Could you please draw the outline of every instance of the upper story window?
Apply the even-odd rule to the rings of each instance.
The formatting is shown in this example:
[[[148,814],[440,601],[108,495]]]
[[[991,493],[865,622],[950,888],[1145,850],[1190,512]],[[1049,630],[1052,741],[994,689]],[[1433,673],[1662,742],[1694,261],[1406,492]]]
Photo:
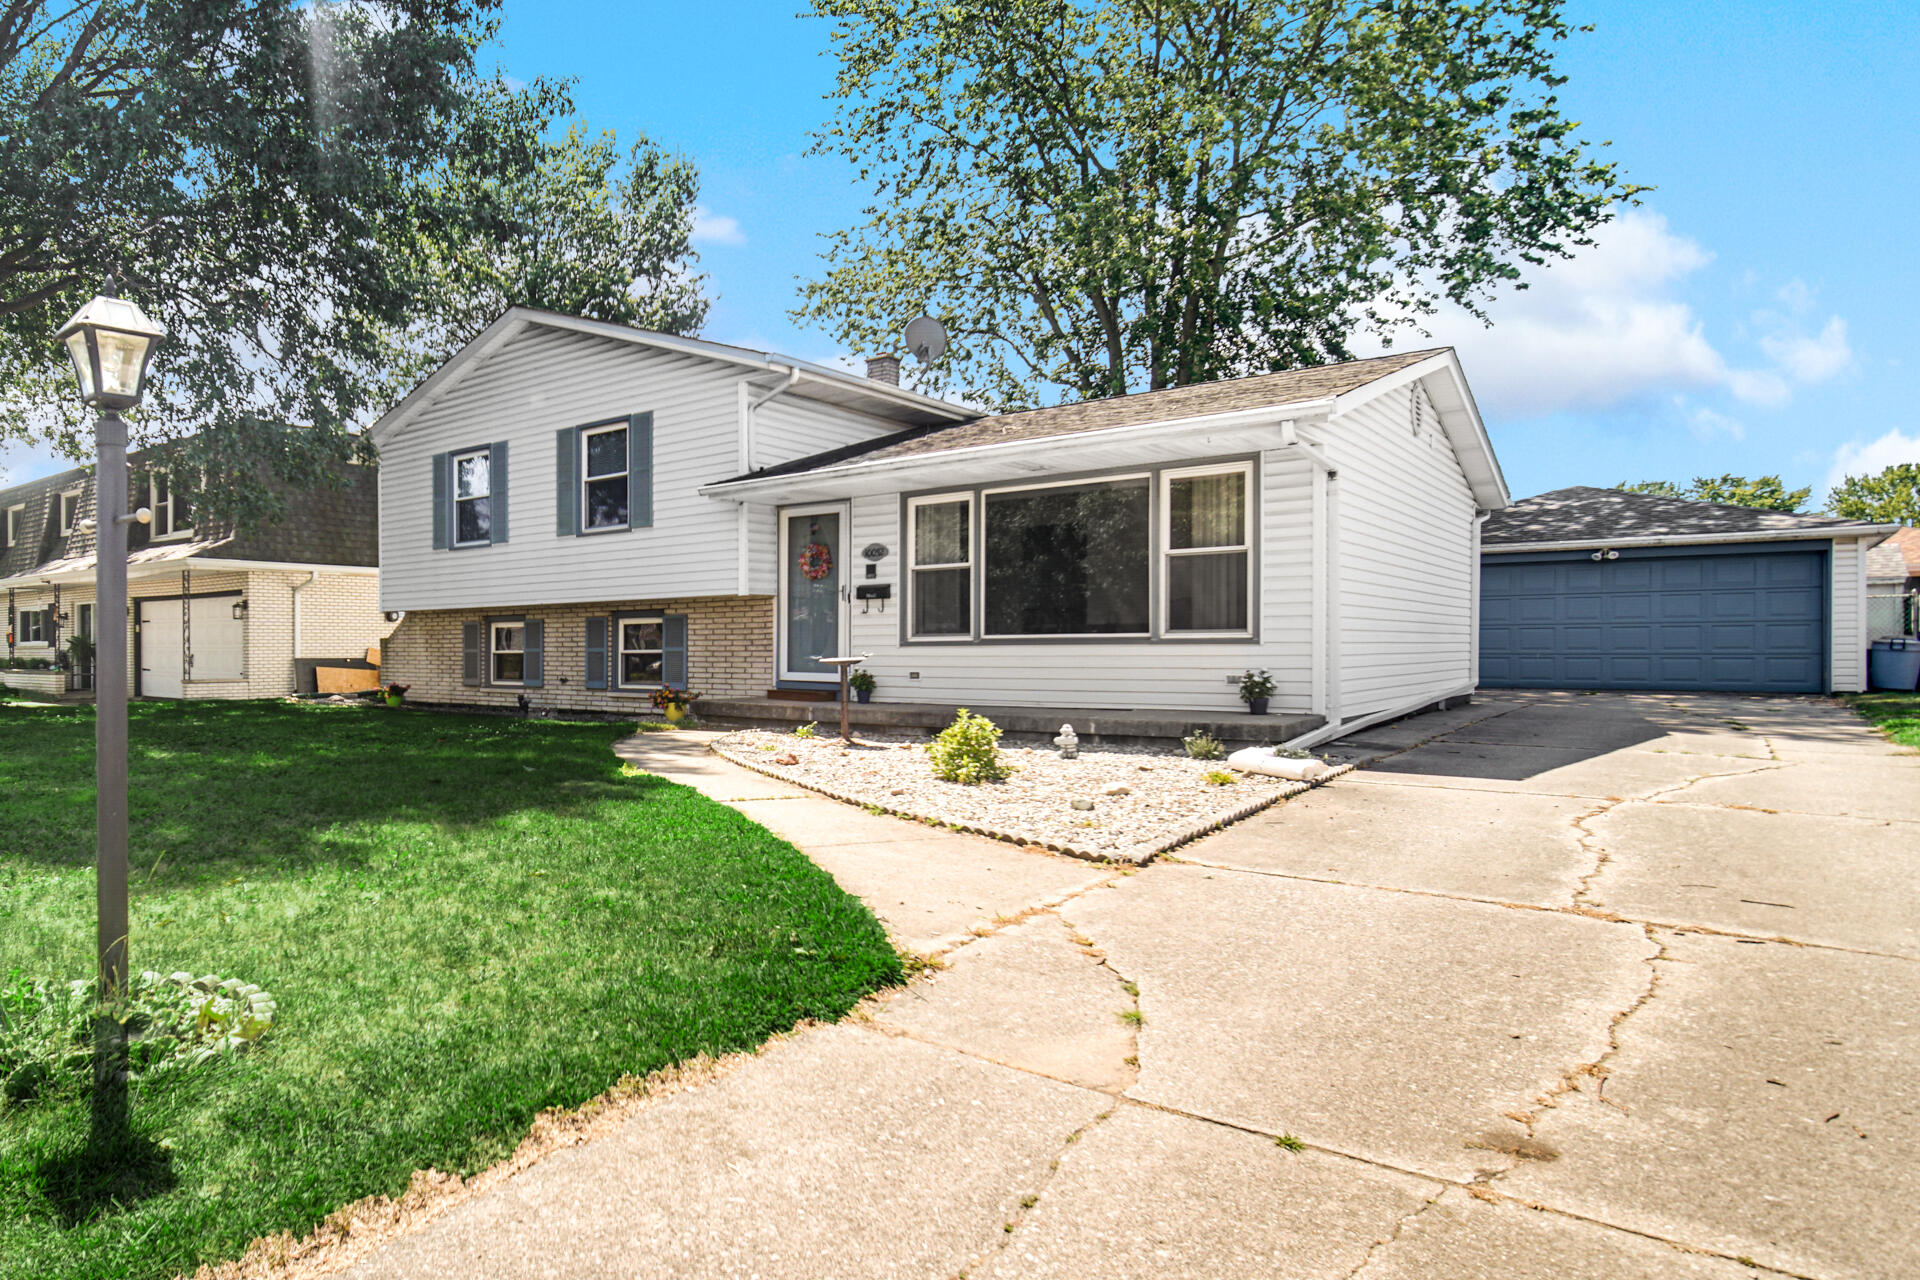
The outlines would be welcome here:
[[[461,547],[485,544],[492,542],[492,461],[490,448],[482,448],[453,456],[455,546]]]
[[[583,530],[589,531],[629,527],[629,460],[628,425],[620,424],[582,430],[582,497],[580,511]]]
[[[149,477],[149,507],[152,516],[151,537],[155,540],[176,537],[184,537],[192,532],[188,500],[184,494],[176,491],[171,476],[164,472],[155,472]]]
[[[984,496],[984,633],[991,637],[1068,636],[1147,636],[1150,630],[1150,480],[1143,475],[1012,490],[987,491]]]
[[[24,504],[7,507],[4,518],[5,547],[10,548],[18,545],[21,537],[21,527],[24,517]]]
[[[73,532],[83,489],[75,488],[61,493],[58,497],[58,531],[63,537]]]
[[[1188,469],[1163,473],[1165,606],[1164,631],[1169,634],[1237,635],[1249,632],[1252,567],[1248,502],[1251,465],[1241,464],[1230,468]]]
[[[971,636],[972,539],[972,495],[942,496],[909,499],[909,581],[911,634],[917,638],[963,638]]]

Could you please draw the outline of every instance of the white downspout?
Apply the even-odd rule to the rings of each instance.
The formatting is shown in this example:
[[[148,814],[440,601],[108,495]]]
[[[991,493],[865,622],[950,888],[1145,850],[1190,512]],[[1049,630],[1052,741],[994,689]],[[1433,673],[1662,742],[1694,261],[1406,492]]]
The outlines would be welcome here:
[[[1300,439],[1295,419],[1287,419],[1280,422],[1281,445],[1295,449],[1313,465],[1312,492],[1313,523],[1312,568],[1313,591],[1312,608],[1311,711],[1332,726],[1339,725],[1341,700],[1338,642],[1339,601],[1337,469],[1325,456],[1323,446]]]
[[[1470,608],[1469,657],[1467,675],[1469,685],[1477,689],[1479,680],[1481,611],[1481,553],[1483,525],[1493,512],[1479,509],[1473,518],[1470,554]]]
[[[755,413],[759,408],[789,390],[800,380],[801,372],[797,366],[788,366],[786,379],[756,397],[744,377],[737,385],[738,443],[737,463],[739,475],[747,475],[753,471],[755,460]],[[737,578],[736,595],[750,595],[751,567],[750,546],[750,518],[747,502],[740,501],[736,512]]]
[[[320,575],[319,570],[310,570],[306,580],[292,585],[290,590],[292,623],[292,651],[290,657],[293,662],[293,674],[297,693],[297,660],[301,655],[301,622],[300,593],[315,583]]]

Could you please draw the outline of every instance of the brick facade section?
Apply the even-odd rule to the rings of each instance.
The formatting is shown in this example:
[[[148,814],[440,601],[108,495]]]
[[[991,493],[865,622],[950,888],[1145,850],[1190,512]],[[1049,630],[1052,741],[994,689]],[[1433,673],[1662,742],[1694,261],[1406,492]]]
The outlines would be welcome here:
[[[295,657],[360,659],[392,629],[378,606],[378,578],[372,574],[322,573],[309,584],[306,570],[253,570],[193,573],[191,583],[195,597],[237,592],[245,602],[243,679],[228,681],[190,681],[185,689],[191,698],[245,699],[281,696],[295,692]],[[95,601],[93,583],[63,585],[58,592],[58,610],[67,618],[49,645],[16,645],[11,654],[21,658],[52,658],[75,632],[78,605]],[[66,689],[65,672],[0,671],[0,682],[20,690],[53,693]],[[182,583],[178,573],[134,578],[128,584],[130,601],[181,595]],[[55,591],[51,589],[14,589],[12,605],[15,614],[55,604]],[[129,618],[129,690],[137,688],[136,647]],[[300,651],[294,652],[294,591],[299,587]]]
[[[409,611],[386,643],[382,679],[409,685],[408,700],[436,704],[512,707],[524,691],[536,707],[624,714],[647,714],[647,691],[586,689],[586,618],[627,613],[685,614],[688,619],[688,688],[708,697],[762,696],[774,683],[774,600],[767,596],[730,596],[675,600],[611,602],[586,605],[527,606],[523,609]],[[520,616],[545,622],[544,686],[539,688],[469,686],[462,684],[462,629],[465,622]]]

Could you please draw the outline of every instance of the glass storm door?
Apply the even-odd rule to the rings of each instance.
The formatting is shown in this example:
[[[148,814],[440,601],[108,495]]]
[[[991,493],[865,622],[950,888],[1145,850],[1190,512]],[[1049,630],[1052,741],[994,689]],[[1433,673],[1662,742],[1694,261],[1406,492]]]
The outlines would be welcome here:
[[[843,614],[841,594],[844,566],[843,530],[846,522],[842,506],[789,509],[782,514],[781,541],[782,561],[780,615],[782,638],[781,679],[808,681],[837,681],[837,669],[817,659],[841,654]]]

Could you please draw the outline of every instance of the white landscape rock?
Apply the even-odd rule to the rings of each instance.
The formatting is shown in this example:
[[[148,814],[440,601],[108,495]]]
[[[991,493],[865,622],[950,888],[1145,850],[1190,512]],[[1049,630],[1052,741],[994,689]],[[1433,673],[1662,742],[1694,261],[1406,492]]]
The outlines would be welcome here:
[[[1297,781],[1315,782],[1332,771],[1332,767],[1319,759],[1276,756],[1272,747],[1253,747],[1233,752],[1226,761],[1229,767],[1243,772]]]

